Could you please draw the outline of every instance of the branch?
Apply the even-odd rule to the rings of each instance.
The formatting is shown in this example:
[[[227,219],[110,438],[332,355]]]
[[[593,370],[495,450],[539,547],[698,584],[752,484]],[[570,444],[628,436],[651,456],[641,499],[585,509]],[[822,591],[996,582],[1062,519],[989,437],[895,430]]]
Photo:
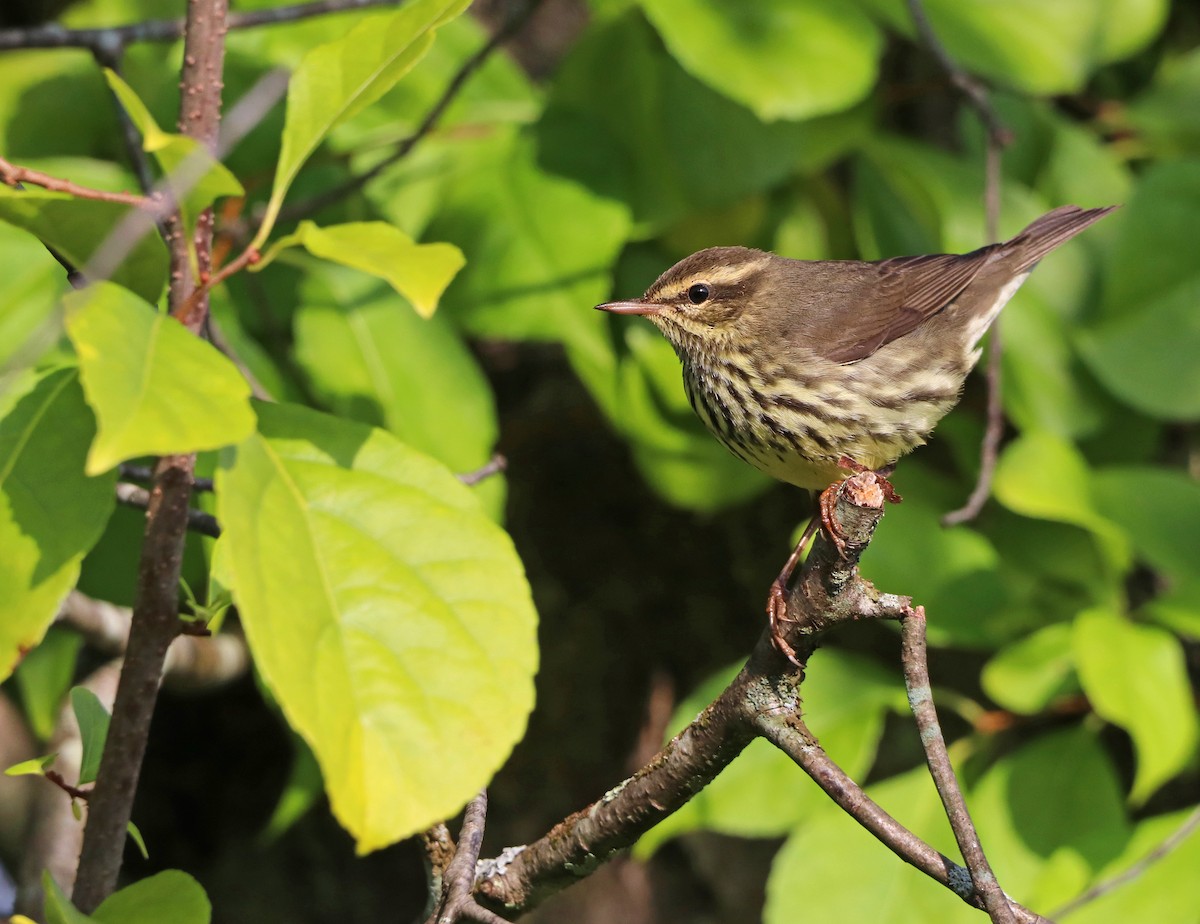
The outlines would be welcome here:
[[[151,501],[151,493],[143,487],[125,482],[118,482],[116,486],[116,500],[122,505],[144,510],[148,509]],[[209,513],[189,507],[187,515],[187,529],[217,539],[222,532],[215,517]]]
[[[144,42],[171,42],[184,37],[187,23],[185,19],[155,20],[106,28],[68,29],[54,22],[23,29],[0,29],[0,50],[47,48],[82,48],[107,55],[120,54],[128,44]],[[227,28],[233,30],[297,21],[315,16],[379,7],[399,5],[400,0],[320,0],[316,2],[231,14],[227,19]]]
[[[68,180],[58,178],[42,172],[14,164],[0,157],[0,181],[11,187],[20,188],[23,182],[52,191],[65,193],[80,198],[128,205],[141,209],[153,210],[157,208],[157,202],[152,197],[122,192],[112,192],[85,187]]]
[[[928,670],[925,611],[919,605],[902,617],[902,661],[910,706],[915,719],[930,771],[976,891],[981,896],[986,910],[995,924],[1015,924],[1016,918],[986,858],[953,770],[936,712]]]
[[[487,463],[473,471],[458,474],[459,481],[467,486],[472,487],[493,476],[504,472],[507,468],[507,458],[496,452]]]
[[[509,924],[504,918],[480,906],[474,898],[473,889],[476,866],[482,844],[487,807],[486,789],[467,805],[457,847],[444,873],[441,909],[430,916],[425,924],[454,924],[463,919],[475,921],[481,924]]]
[[[89,811],[73,899],[80,910],[89,915],[115,888],[153,712],[168,648],[180,631],[178,590],[195,460],[195,454],[160,458],[147,514],[129,642],[114,703],[112,718]],[[181,90],[180,129],[215,151],[219,132],[227,0],[193,0],[188,5]],[[190,301],[194,278],[188,268],[188,246],[177,232],[169,242],[173,268],[168,297],[173,314]],[[198,223],[194,240],[197,263],[202,272],[207,270],[211,254],[211,213],[209,209]],[[207,312],[207,298],[201,298],[181,320],[194,333],[201,331]]]
[[[844,621],[901,619],[914,612],[908,598],[880,592],[857,574],[857,563],[883,514],[884,494],[874,473],[868,472],[850,478],[839,495],[835,514],[846,542],[846,557],[820,535],[790,593],[786,640],[795,649],[800,666],[792,665],[774,649],[765,631],[741,672],[719,696],[645,766],[598,801],[564,820],[536,843],[504,850],[498,857],[480,863],[474,888],[481,897],[507,913],[518,913],[585,876],[674,811],[708,783],[756,736],[764,737],[785,752],[828,793],[833,800],[900,857],[977,908],[985,908],[985,900],[968,869],[944,857],[880,808],[828,757],[803,722],[800,706],[804,666],[825,630]],[[1045,920],[1014,903],[1015,921],[1028,924]]]
[[[956,63],[938,38],[920,0],[907,0],[909,10],[921,42],[930,52],[981,120],[986,136],[984,205],[985,209],[985,236],[988,243],[997,241],[1001,200],[1001,158],[1003,150],[1013,142],[1013,135],[1001,120],[984,85]],[[999,317],[990,328],[987,362],[987,422],[981,448],[981,462],[976,484],[964,506],[945,515],[941,521],[947,526],[960,524],[977,518],[989,496],[1000,444],[1004,431],[1004,419],[1001,392],[1001,368],[1002,348],[1001,327]]]

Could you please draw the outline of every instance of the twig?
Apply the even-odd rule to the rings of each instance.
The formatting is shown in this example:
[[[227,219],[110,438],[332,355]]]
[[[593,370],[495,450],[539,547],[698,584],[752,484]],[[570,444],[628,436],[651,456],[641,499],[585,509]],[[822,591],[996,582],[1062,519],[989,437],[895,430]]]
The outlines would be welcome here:
[[[420,838],[426,872],[427,894],[426,906],[416,921],[423,922],[435,914],[442,899],[446,872],[455,855],[456,846],[445,823],[438,823],[420,834]]]
[[[1200,807],[1196,807],[1179,828],[1143,858],[1125,870],[1096,884],[1083,893],[1059,908],[1055,913],[1055,917],[1064,917],[1141,875],[1150,867],[1164,858],[1177,848],[1200,827]]]
[[[980,119],[986,135],[984,204],[985,208],[985,236],[988,243],[997,241],[1001,200],[1001,159],[1003,150],[1013,142],[1012,132],[1002,122],[984,85],[955,62],[937,36],[920,0],[907,0],[909,11],[922,44],[928,49]],[[987,422],[981,446],[981,464],[976,483],[966,503],[960,508],[942,517],[943,525],[957,525],[978,517],[989,496],[1004,426],[1001,384],[1002,341],[1000,321],[998,317],[990,328],[987,361]]]
[[[65,778],[59,773],[53,770],[47,770],[43,774],[44,778],[56,786],[73,799],[78,799],[85,802],[89,799],[93,789],[81,789],[66,782]]]
[[[952,767],[935,708],[928,668],[925,611],[919,606],[902,617],[902,661],[909,703],[915,719],[928,766],[976,891],[981,896],[985,908],[995,924],[1015,924],[1016,918],[986,858]]]
[[[130,481],[151,483],[154,478],[154,471],[152,467],[138,465],[130,463],[121,463],[118,469],[120,477]],[[193,481],[193,492],[210,492],[214,490],[214,483],[212,478],[195,477]]]
[[[179,634],[178,590],[195,460],[195,454],[160,458],[148,509],[129,641],[85,831],[73,901],[81,911],[89,915],[116,887],[126,835],[168,647]],[[193,0],[188,6],[181,91],[181,130],[210,149],[215,149],[219,132],[227,0]],[[189,298],[193,282],[189,271],[171,275],[168,304],[175,311]],[[206,267],[211,251],[211,221],[199,223],[194,243],[199,266]],[[200,299],[185,322],[194,333],[201,329],[207,312],[207,299]],[[177,233],[169,243],[174,266],[186,260],[187,243]]]
[[[429,918],[427,924],[453,924],[462,919],[472,920],[484,924],[510,924],[504,918],[478,905],[473,894],[476,866],[482,844],[487,808],[487,795],[485,790],[467,804],[456,850],[445,871],[441,909]]]
[[[116,499],[121,505],[145,510],[149,508],[151,499],[150,491],[138,485],[119,481],[116,486]],[[217,539],[221,533],[221,529],[215,517],[207,512],[195,509],[189,509],[187,517],[187,529]]]
[[[496,452],[487,463],[473,471],[458,474],[457,476],[460,482],[468,486],[474,486],[490,477],[503,472],[507,469],[507,458]]]
[[[516,6],[516,10],[488,41],[464,62],[412,134],[399,141],[392,153],[366,171],[306,200],[281,208],[278,221],[283,222],[298,221],[340,201],[348,195],[360,189],[391,166],[405,157],[434,129],[445,112],[469,79],[499,47],[514,37],[528,21],[544,0],[522,0]]]
[[[154,210],[158,205],[153,197],[121,192],[112,192],[85,187],[68,180],[55,177],[39,171],[13,164],[4,158],[0,158],[0,182],[12,187],[19,187],[23,182],[55,192],[61,192],[80,198],[128,205],[141,209]]]
[[[126,45],[143,42],[171,42],[185,36],[186,19],[154,20],[114,27],[83,29],[68,29],[55,22],[24,29],[0,29],[0,50],[76,47],[112,54],[121,52]],[[229,16],[226,24],[228,29],[235,30],[295,21],[326,14],[397,5],[401,0],[320,0],[316,2],[236,13]]]

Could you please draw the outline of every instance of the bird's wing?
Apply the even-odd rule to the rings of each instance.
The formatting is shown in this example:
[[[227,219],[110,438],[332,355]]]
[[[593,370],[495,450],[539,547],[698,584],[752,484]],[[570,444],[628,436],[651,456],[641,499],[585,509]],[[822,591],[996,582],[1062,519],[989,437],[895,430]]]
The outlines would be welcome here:
[[[809,341],[823,357],[843,365],[866,358],[888,343],[913,331],[922,323],[952,303],[1002,245],[995,244],[964,255],[944,254],[892,258],[872,264],[878,274],[865,276],[866,288],[855,297],[836,300],[836,304],[825,304],[819,331],[811,332]]]

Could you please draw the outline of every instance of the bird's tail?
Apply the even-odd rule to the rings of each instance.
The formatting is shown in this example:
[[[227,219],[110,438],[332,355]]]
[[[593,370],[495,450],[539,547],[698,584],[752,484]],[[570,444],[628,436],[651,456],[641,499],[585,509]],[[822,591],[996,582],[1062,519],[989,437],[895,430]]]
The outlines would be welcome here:
[[[1005,245],[1005,249],[1019,249],[1023,251],[1021,261],[1017,267],[1018,271],[1030,269],[1044,256],[1120,206],[1110,206],[1086,209],[1071,205],[1066,205],[1053,210],[1034,221]]]

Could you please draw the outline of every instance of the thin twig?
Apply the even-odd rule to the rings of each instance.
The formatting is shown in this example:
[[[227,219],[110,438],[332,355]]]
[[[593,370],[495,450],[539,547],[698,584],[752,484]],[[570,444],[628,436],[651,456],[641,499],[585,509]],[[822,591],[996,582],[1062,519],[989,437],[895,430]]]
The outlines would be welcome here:
[[[1013,142],[1012,133],[1001,120],[984,85],[955,62],[939,39],[920,0],[907,0],[909,11],[922,44],[927,48],[982,122],[985,133],[985,236],[988,243],[998,240],[1001,197],[1001,159],[1003,150]],[[981,463],[976,483],[966,503],[960,508],[945,515],[941,521],[947,526],[960,524],[977,518],[988,498],[1005,425],[1001,392],[1002,341],[1000,319],[991,325],[987,358],[987,422],[981,446]]]
[[[430,918],[429,924],[453,924],[462,919],[474,920],[483,924],[509,924],[504,918],[478,905],[473,894],[476,869],[483,838],[487,808],[487,795],[485,790],[468,803],[455,852],[446,869],[443,878],[443,898],[440,911]]]
[[[167,456],[158,461],[140,559],[132,624],[111,720],[85,830],[73,900],[77,908],[89,915],[114,890],[121,866],[124,844],[167,652],[181,628],[178,612],[178,591],[196,455]],[[181,94],[180,130],[213,151],[216,147],[220,123],[222,81],[228,0],[193,0],[188,6]],[[173,311],[189,300],[193,281],[189,271],[171,275],[168,299]],[[211,223],[200,222],[194,242],[198,265],[206,267],[211,251]],[[194,334],[202,328],[207,311],[207,299],[201,299],[185,321]],[[178,233],[169,241],[174,266],[187,256],[187,243]]]
[[[475,470],[456,475],[460,482],[468,486],[474,486],[490,477],[504,472],[507,468],[507,460],[501,453],[495,453],[487,463]]]
[[[915,720],[930,772],[975,888],[994,924],[1015,924],[1016,917],[987,860],[963,797],[950,760],[935,708],[928,670],[925,611],[919,606],[902,618],[902,662],[909,702]]]
[[[1055,913],[1055,917],[1064,917],[1143,874],[1148,868],[1160,861],[1177,848],[1200,827],[1200,807],[1196,807],[1179,828],[1143,858],[1125,870],[1096,884],[1074,899],[1059,908]]]
[[[106,28],[68,29],[57,23],[50,23],[22,29],[0,29],[0,50],[44,48],[82,48],[111,54],[114,50],[118,52],[128,45],[143,42],[171,42],[185,36],[186,19],[154,20]],[[311,17],[378,7],[399,5],[400,0],[321,0],[315,2],[249,11],[230,15],[226,24],[228,29],[237,30],[281,23],[294,22]]]
[[[154,210],[158,204],[153,197],[123,192],[111,192],[83,186],[68,180],[52,176],[42,172],[14,164],[0,156],[0,181],[11,187],[19,187],[23,182],[52,191],[64,193],[80,198],[127,205],[141,209]]]
[[[115,489],[117,502],[125,506],[145,510],[149,508],[151,500],[151,491],[138,485],[125,482],[118,482]],[[221,533],[221,529],[216,518],[207,512],[195,509],[189,509],[188,513],[187,530],[218,539]]]
[[[150,483],[154,477],[154,471],[152,467],[126,463],[121,463],[118,469],[120,477],[130,481]],[[193,492],[210,492],[214,490],[214,483],[212,478],[195,477],[193,483]]]
[[[470,78],[498,48],[513,38],[529,20],[544,0],[522,0],[502,27],[478,50],[463,63],[447,85],[442,94],[426,114],[414,132],[397,143],[392,153],[366,171],[306,200],[302,200],[281,209],[278,222],[300,221],[339,201],[360,189],[391,166],[405,157],[434,129],[447,109]]]

